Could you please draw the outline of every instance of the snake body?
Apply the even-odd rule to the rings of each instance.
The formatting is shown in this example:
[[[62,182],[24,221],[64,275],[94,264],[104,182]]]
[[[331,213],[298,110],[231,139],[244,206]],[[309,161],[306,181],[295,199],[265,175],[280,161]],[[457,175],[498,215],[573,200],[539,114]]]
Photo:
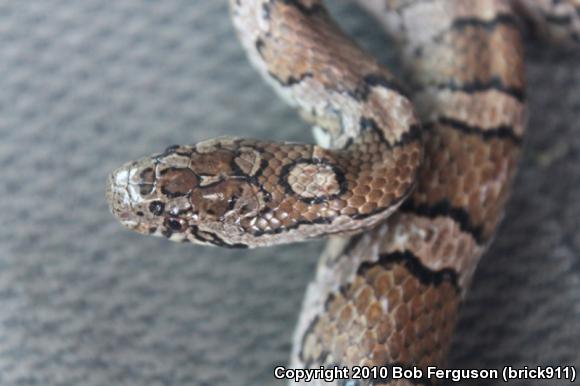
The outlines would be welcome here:
[[[219,138],[188,146],[173,146],[159,154],[126,164],[112,174],[106,191],[112,210],[125,226],[143,233],[161,235],[177,241],[241,248],[292,242],[328,235],[332,236],[320,260],[316,277],[309,287],[295,335],[291,366],[302,368],[325,366],[444,366],[460,301],[464,297],[473,273],[500,220],[516,168],[525,128],[525,86],[519,22],[514,10],[525,12],[543,36],[572,45],[578,44],[578,4],[563,1],[357,0],[377,17],[396,42],[405,71],[404,83],[341,32],[319,0],[230,0],[232,19],[251,61],[276,91],[315,127],[321,145],[268,142],[238,138]],[[373,380],[380,383],[432,383],[428,378],[417,380]]]

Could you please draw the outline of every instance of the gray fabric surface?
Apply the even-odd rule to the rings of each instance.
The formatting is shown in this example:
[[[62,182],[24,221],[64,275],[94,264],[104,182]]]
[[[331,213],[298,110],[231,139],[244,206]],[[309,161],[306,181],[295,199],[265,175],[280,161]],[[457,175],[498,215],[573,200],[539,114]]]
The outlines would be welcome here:
[[[282,384],[272,378],[273,366],[287,362],[291,336],[305,286],[312,275],[321,242],[251,251],[227,251],[172,243],[123,231],[108,212],[104,197],[105,175],[124,161],[161,150],[172,143],[190,143],[216,135],[245,135],[262,138],[310,140],[304,126],[249,67],[230,26],[224,0],[111,1],[33,0],[0,2],[0,214],[0,385],[255,385]],[[579,58],[532,48],[528,69],[531,109],[530,132],[515,192],[494,245],[482,262],[462,314],[450,364],[459,367],[519,365],[580,364],[580,200],[580,135]],[[350,4],[334,4],[341,23],[385,59],[388,55],[381,31]]]

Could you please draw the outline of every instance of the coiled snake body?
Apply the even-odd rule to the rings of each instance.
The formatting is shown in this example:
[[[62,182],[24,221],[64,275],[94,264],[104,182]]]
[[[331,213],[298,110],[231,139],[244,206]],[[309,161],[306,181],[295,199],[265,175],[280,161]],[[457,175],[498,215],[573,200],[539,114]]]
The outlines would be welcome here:
[[[523,11],[540,32],[550,39],[579,44],[578,4],[564,1],[358,0],[361,5],[376,15],[397,43],[402,63],[407,70],[404,89],[388,70],[341,32],[318,0],[231,0],[232,18],[251,60],[272,86],[315,127],[321,146],[223,137],[189,146],[174,146],[157,155],[126,164],[111,175],[106,193],[112,210],[125,226],[146,234],[162,235],[173,240],[230,247],[253,247],[304,240],[334,234],[323,253],[314,282],[309,286],[295,337],[292,366],[308,368],[323,366],[444,366],[460,300],[464,296],[479,259],[500,220],[515,169],[525,125],[525,89],[522,48],[515,10]],[[413,382],[430,383],[429,378]]]

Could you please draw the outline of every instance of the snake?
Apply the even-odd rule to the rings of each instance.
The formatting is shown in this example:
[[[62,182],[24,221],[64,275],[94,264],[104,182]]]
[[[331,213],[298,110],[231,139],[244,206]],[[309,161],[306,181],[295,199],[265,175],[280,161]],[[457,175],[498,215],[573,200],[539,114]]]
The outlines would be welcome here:
[[[290,367],[300,369],[315,369],[336,366],[400,367],[425,369],[430,366],[444,368],[460,304],[466,295],[477,264],[492,239],[503,214],[517,166],[526,124],[526,100],[522,27],[529,27],[545,40],[576,47],[580,44],[580,3],[574,0],[358,0],[379,22],[389,36],[403,71],[395,74],[345,34],[319,0],[230,0],[231,19],[249,59],[275,91],[312,126],[318,144],[265,141],[240,137],[220,137],[188,145],[172,145],[160,153],[121,165],[108,178],[106,194],[112,213],[126,227],[140,233],[165,237],[173,241],[232,248],[252,248],[328,237],[329,241],[319,260],[314,280],[309,284],[294,336]],[[424,376],[418,379],[395,379],[386,377],[358,380],[314,380],[307,384],[435,384],[438,380]]]

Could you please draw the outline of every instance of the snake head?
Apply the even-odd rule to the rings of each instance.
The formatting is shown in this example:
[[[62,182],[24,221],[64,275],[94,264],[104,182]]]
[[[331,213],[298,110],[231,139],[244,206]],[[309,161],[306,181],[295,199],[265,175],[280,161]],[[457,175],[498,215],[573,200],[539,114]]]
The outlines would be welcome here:
[[[107,197],[112,213],[126,227],[140,233],[164,236],[175,241],[189,241],[194,243],[236,247],[243,247],[243,243],[229,241],[243,238],[244,230],[240,224],[245,220],[255,217],[263,206],[263,200],[258,188],[247,173],[253,166],[253,153],[249,150],[239,149],[233,138],[221,138],[216,140],[206,141],[193,146],[171,146],[162,153],[126,164],[116,170],[108,178]]]
[[[374,225],[388,217],[411,191],[420,156],[418,143],[392,148],[380,144],[378,136],[371,130],[359,141],[352,142],[347,149],[329,150],[313,145],[294,143],[281,143],[248,139],[222,138],[201,142],[193,146],[172,146],[162,153],[127,164],[116,170],[109,178],[107,197],[113,214],[127,227],[141,233],[165,236],[171,240],[230,247],[254,247],[300,241],[331,234],[358,232]]]

